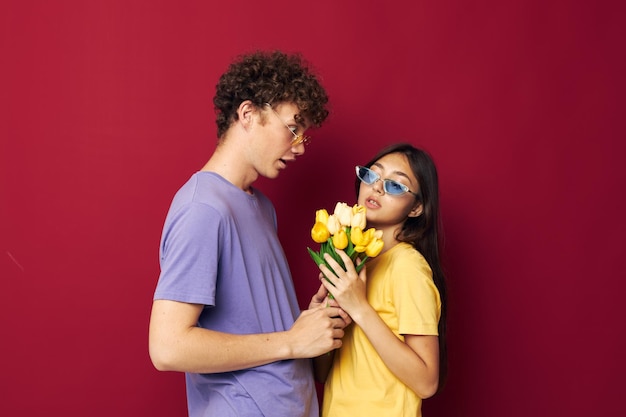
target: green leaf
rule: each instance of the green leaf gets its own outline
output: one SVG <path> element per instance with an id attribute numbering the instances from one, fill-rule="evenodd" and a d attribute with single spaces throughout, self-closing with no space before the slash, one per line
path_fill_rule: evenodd
<path id="1" fill-rule="evenodd" d="M 357 273 L 359 273 L 365 265 L 365 261 L 367 260 L 368 256 L 365 256 L 362 260 L 361 258 L 361 263 L 357 264 L 355 264 L 355 268 Z"/>
<path id="2" fill-rule="evenodd" d="M 351 235 L 351 228 L 347 228 L 348 245 L 345 251 L 348 256 L 353 260 L 354 260 L 354 257 L 353 256 L 355 252 L 354 249 L 354 244 L 352 243 L 350 233 Z"/>
<path id="3" fill-rule="evenodd" d="M 307 247 L 307 249 L 311 257 L 318 266 L 323 263 L 325 263 L 325 262 L 322 256 L 316 252 Z"/>
<path id="4" fill-rule="evenodd" d="M 343 261 L 341 257 L 338 255 L 332 242 L 332 240 L 329 240 L 329 249 L 327 253 L 329 253 L 334 260 L 345 270 L 345 266 Z"/>

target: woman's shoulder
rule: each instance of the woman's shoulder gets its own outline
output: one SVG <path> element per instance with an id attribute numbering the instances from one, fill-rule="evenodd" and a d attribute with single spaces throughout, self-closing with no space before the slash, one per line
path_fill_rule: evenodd
<path id="1" fill-rule="evenodd" d="M 388 253 L 394 258 L 422 259 L 424 259 L 423 255 L 412 245 L 408 243 L 404 242 L 400 242 L 396 244 L 396 245 L 389 249 Z"/>
<path id="2" fill-rule="evenodd" d="M 430 272 L 431 269 L 423 255 L 412 245 L 404 242 L 400 242 L 388 251 L 391 258 L 389 263 L 396 268 L 413 268 Z"/>

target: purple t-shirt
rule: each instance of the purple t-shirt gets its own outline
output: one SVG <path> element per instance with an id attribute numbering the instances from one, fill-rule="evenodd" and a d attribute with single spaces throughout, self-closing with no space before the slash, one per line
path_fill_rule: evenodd
<path id="1" fill-rule="evenodd" d="M 228 333 L 243 334 L 263 333 L 288 330 L 300 312 L 288 265 L 276 233 L 276 218 L 273 204 L 256 188 L 251 196 L 215 173 L 198 172 L 179 190 L 173 200 L 164 225 L 160 249 L 161 272 L 154 299 L 164 299 L 205 305 L 197 326 Z M 189 416 L 253 416 L 318 417 L 318 407 L 310 360 L 285 360 L 239 371 L 208 374 L 186 374 Z"/>

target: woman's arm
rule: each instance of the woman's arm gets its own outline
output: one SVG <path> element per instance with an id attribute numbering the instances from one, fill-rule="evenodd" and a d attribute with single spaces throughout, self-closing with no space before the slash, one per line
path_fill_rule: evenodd
<path id="1" fill-rule="evenodd" d="M 369 309 L 357 310 L 352 317 L 353 321 L 359 325 L 385 364 L 394 375 L 411 389 L 421 398 L 428 398 L 435 394 L 438 388 L 439 370 L 439 349 L 437 336 L 415 335 L 405 335 L 404 343 L 393 333 L 371 306 Z"/>
<path id="2" fill-rule="evenodd" d="M 393 374 L 410 388 L 421 398 L 427 398 L 435 394 L 438 386 L 439 364 L 438 336 L 412 335 L 405 335 L 405 341 L 400 340 L 391 330 L 368 302 L 366 295 L 366 267 L 357 275 L 352 263 L 344 252 L 337 250 L 339 254 L 343 259 L 348 271 L 344 271 L 329 255 L 326 259 L 333 271 L 321 264 L 320 268 L 330 281 L 322 280 L 322 284 L 331 292 L 341 307 L 363 331 L 378 353 L 385 364 Z"/>

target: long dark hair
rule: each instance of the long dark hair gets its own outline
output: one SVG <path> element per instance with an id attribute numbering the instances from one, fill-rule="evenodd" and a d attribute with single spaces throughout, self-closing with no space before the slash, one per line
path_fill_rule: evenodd
<path id="1" fill-rule="evenodd" d="M 417 198 L 423 205 L 423 211 L 420 216 L 407 218 L 397 236 L 397 240 L 411 244 L 423 255 L 431 268 L 434 282 L 439 292 L 442 304 L 441 315 L 438 326 L 440 358 L 439 390 L 443 389 L 447 376 L 447 356 L 446 333 L 447 303 L 445 277 L 441 264 L 440 255 L 440 248 L 442 244 L 441 225 L 439 210 L 438 176 L 435 164 L 428 153 L 407 143 L 398 143 L 386 147 L 377 153 L 365 166 L 370 167 L 381 158 L 390 154 L 401 154 L 405 156 L 419 184 L 419 190 Z M 356 195 L 359 195 L 361 181 L 357 178 L 355 182 Z"/>

